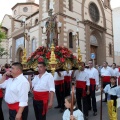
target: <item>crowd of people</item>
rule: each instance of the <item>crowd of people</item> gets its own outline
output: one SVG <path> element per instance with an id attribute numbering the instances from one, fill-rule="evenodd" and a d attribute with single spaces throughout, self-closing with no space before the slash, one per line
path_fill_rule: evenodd
<path id="1" fill-rule="evenodd" d="M 1 66 L 1 71 L 4 71 L 4 74 L 1 74 L 0 87 L 0 120 L 4 120 L 4 118 L 2 108 L 2 104 L 3 96 L 5 100 L 8 106 L 9 112 L 9 119 L 12 120 L 27 120 L 29 110 L 28 109 L 28 95 L 29 91 L 32 91 L 33 97 L 33 106 L 36 119 L 37 120 L 46 120 L 46 116 L 48 109 L 52 107 L 54 98 L 54 93 L 56 94 L 57 102 L 58 105 L 53 108 L 58 109 L 60 109 L 60 112 L 63 112 L 63 120 L 88 120 L 89 118 L 89 111 L 93 109 L 93 116 L 97 116 L 97 111 L 96 92 L 99 88 L 100 84 L 102 86 L 104 86 L 99 89 L 104 93 L 105 93 L 105 100 L 102 101 L 104 102 L 108 102 L 108 106 L 109 116 L 110 120 L 117 120 L 117 98 L 120 97 L 120 88 L 118 84 L 119 82 L 120 70 L 114 62 L 110 68 L 110 65 L 109 67 L 107 62 L 103 62 L 103 65 L 95 68 L 92 60 L 89 60 L 87 67 L 83 61 L 81 64 L 81 70 L 77 70 L 63 71 L 55 72 L 53 76 L 52 74 L 47 72 L 46 70 L 46 66 L 44 62 L 39 62 L 37 68 L 39 74 L 38 75 L 34 75 L 34 77 L 30 75 L 27 76 L 23 75 L 23 67 L 21 63 L 17 62 L 14 63 L 10 66 L 9 64 L 5 64 L 5 66 Z M 74 82 L 75 86 L 75 95 L 73 101 L 73 115 L 70 115 L 71 105 L 72 100 L 71 93 L 71 82 Z M 3 91 L 5 88 L 5 94 L 3 95 Z M 109 106 L 113 106 L 111 110 Z"/>

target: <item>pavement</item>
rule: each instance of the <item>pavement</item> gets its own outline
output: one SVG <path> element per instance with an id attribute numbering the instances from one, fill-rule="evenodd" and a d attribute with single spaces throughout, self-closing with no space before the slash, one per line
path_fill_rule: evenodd
<path id="1" fill-rule="evenodd" d="M 47 120 L 62 120 L 62 117 L 63 113 L 61 113 L 60 114 L 59 109 L 54 109 L 54 106 L 57 106 L 56 96 L 54 99 L 54 103 L 53 108 L 49 109 L 48 113 L 47 114 Z M 97 91 L 96 94 L 97 105 L 98 111 L 97 116 L 93 116 L 93 112 L 92 109 L 89 113 L 89 120 L 100 120 L 100 100 L 101 96 L 100 95 L 100 91 Z M 35 118 L 32 102 L 32 96 L 30 96 L 29 99 L 29 111 L 28 120 L 36 120 Z M 101 113 L 103 113 L 102 118 L 102 120 L 109 120 L 108 117 L 107 108 L 107 104 L 103 102 L 102 104 L 103 108 L 103 112 Z M 9 120 L 8 117 L 9 119 L 8 109 L 6 104 L 3 99 L 3 109 L 5 120 Z M 118 113 L 120 113 L 120 99 L 118 99 Z M 118 114 L 118 120 L 120 120 L 120 114 Z"/>

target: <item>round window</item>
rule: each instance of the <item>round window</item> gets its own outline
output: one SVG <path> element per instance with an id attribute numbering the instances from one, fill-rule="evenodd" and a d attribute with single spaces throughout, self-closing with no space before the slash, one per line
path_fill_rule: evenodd
<path id="1" fill-rule="evenodd" d="M 28 10 L 27 6 L 26 8 L 25 6 L 23 9 L 24 12 L 27 12 Z"/>
<path id="2" fill-rule="evenodd" d="M 92 2 L 93 3 L 90 3 L 89 7 L 89 11 L 91 19 L 95 22 L 98 22 L 99 20 L 99 12 L 98 8 L 96 4 Z"/>

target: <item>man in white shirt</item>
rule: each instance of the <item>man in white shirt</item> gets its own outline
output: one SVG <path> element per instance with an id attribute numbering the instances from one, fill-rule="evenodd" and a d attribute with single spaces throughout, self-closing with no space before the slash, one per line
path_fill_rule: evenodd
<path id="1" fill-rule="evenodd" d="M 27 120 L 28 112 L 28 93 L 30 89 L 30 85 L 27 79 L 23 76 L 22 72 L 23 68 L 21 63 L 16 62 L 12 64 L 11 72 L 9 71 L 8 71 L 4 74 L 3 75 L 3 76 L 0 82 L 0 88 L 4 88 L 6 89 L 5 94 L 5 100 L 8 105 L 9 109 L 9 119 L 12 120 Z M 7 75 L 12 75 L 13 78 L 9 78 L 7 81 L 6 78 Z"/>
<path id="2" fill-rule="evenodd" d="M 55 89 L 56 96 L 58 104 L 59 105 L 54 108 L 60 108 L 60 112 L 63 112 L 64 110 L 64 100 L 65 96 L 64 89 L 64 73 L 62 72 L 55 72 L 54 75 Z"/>
<path id="3" fill-rule="evenodd" d="M 82 71 L 77 70 L 74 72 L 73 72 L 72 76 L 74 76 L 74 78 L 76 81 L 76 98 L 78 107 L 82 112 L 83 110 L 83 112 L 85 116 L 85 120 L 88 120 L 88 109 L 87 94 L 91 93 L 90 92 L 89 87 L 90 86 L 90 82 L 87 72 L 86 73 L 84 69 L 85 67 L 85 63 L 81 63 L 81 67 L 82 65 L 81 70 Z M 81 99 L 83 101 L 83 105 L 82 106 Z"/>
<path id="4" fill-rule="evenodd" d="M 55 92 L 54 79 L 52 75 L 46 71 L 46 66 L 44 62 L 39 62 L 38 65 L 38 70 L 39 74 L 35 76 L 33 80 L 32 80 L 33 96 L 34 94 L 33 104 L 36 120 L 46 120 L 46 117 L 47 109 L 52 107 L 53 103 L 54 93 Z"/>
<path id="5" fill-rule="evenodd" d="M 119 76 L 119 70 L 116 66 L 116 63 L 114 63 L 112 64 L 113 76 L 118 78 Z"/>
<path id="6" fill-rule="evenodd" d="M 114 76 L 112 68 L 107 65 L 109 64 L 105 61 L 104 63 L 103 61 L 103 68 L 101 70 L 101 76 L 103 85 L 103 89 L 107 84 L 110 84 L 110 80 L 111 76 Z M 105 100 L 102 102 L 107 102 L 107 93 L 105 93 Z"/>
<path id="7" fill-rule="evenodd" d="M 94 112 L 93 115 L 96 116 L 97 114 L 97 107 L 96 98 L 95 91 L 98 90 L 99 80 L 99 74 L 97 69 L 93 67 L 93 61 L 91 60 L 89 60 L 88 65 L 89 65 L 89 69 L 87 69 L 88 77 L 89 75 L 90 85 L 90 95 L 88 95 L 88 99 L 89 109 L 91 109 L 91 100 L 92 98 L 92 102 L 93 112 Z"/>

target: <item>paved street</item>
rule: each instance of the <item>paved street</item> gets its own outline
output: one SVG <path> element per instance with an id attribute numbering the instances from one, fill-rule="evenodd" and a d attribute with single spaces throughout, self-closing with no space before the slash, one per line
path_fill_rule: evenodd
<path id="1" fill-rule="evenodd" d="M 47 120 L 62 120 L 62 113 L 59 113 L 59 112 L 58 108 L 57 110 L 53 108 L 49 110 L 47 116 Z M 90 111 L 89 114 L 89 120 L 99 120 L 100 118 L 100 93 L 99 90 L 96 94 L 97 96 L 97 100 L 98 114 L 96 117 L 93 117 L 92 114 L 94 112 Z M 28 120 L 35 120 L 35 118 L 33 110 L 32 101 L 32 97 L 30 97 L 29 100 L 29 115 Z M 103 103 L 103 120 L 110 120 L 108 118 L 107 111 L 107 107 L 106 103 Z M 6 105 L 4 101 L 3 102 L 3 108 L 5 119 L 6 120 L 8 120 L 8 110 Z M 56 99 L 54 99 L 54 106 L 53 107 L 57 105 Z M 118 101 L 118 106 L 120 107 L 120 98 Z M 118 120 L 120 120 L 120 114 L 118 116 Z M 120 113 L 120 108 L 118 109 L 118 113 Z"/>

